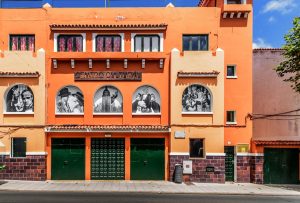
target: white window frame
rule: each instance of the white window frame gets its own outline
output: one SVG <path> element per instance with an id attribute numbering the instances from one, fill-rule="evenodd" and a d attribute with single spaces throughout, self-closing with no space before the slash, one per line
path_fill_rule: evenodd
<path id="1" fill-rule="evenodd" d="M 58 40 L 57 40 L 59 35 L 81 35 L 83 38 L 83 51 L 81 52 L 86 52 L 86 33 L 54 33 L 54 52 L 58 52 L 57 47 L 58 47 L 57 42 L 58 44 Z"/>
<path id="2" fill-rule="evenodd" d="M 226 78 L 231 79 L 237 79 L 238 78 L 237 73 L 237 69 L 236 68 L 237 66 L 232 64 L 228 64 L 226 67 L 226 74 Z M 228 72 L 228 68 L 229 66 L 233 66 L 234 68 L 234 76 L 228 76 L 227 74 L 228 74 L 227 70 Z"/>
<path id="3" fill-rule="evenodd" d="M 131 52 L 135 52 L 134 48 L 135 46 L 135 36 L 138 35 L 158 35 L 160 39 L 160 50 L 158 52 L 162 52 L 165 50 L 163 50 L 164 46 L 163 47 L 164 43 L 164 37 L 163 33 L 132 33 L 131 36 Z M 152 52 L 146 52 L 147 53 L 152 53 Z M 154 53 L 158 53 L 157 52 L 153 52 Z"/>
<path id="4" fill-rule="evenodd" d="M 93 33 L 92 36 L 92 52 L 97 52 L 96 49 L 96 37 L 99 35 L 119 35 L 121 38 L 121 52 L 125 52 L 125 36 L 124 38 L 125 34 L 123 33 Z"/>
<path id="5" fill-rule="evenodd" d="M 242 4 L 246 4 L 247 0 L 242 0 Z M 224 4 L 228 4 L 227 0 L 224 0 Z"/>
<path id="6" fill-rule="evenodd" d="M 236 115 L 236 111 L 234 110 L 229 110 L 227 111 L 226 112 L 226 124 L 231 125 L 236 125 L 237 123 Z M 227 121 L 227 113 L 230 112 L 234 112 L 234 121 Z"/>

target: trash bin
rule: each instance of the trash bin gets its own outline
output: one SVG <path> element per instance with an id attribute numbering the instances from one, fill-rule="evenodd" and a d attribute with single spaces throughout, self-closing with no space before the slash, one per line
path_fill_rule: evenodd
<path id="1" fill-rule="evenodd" d="M 181 164 L 177 164 L 175 165 L 174 178 L 174 182 L 177 183 L 182 183 L 183 181 L 183 166 Z"/>

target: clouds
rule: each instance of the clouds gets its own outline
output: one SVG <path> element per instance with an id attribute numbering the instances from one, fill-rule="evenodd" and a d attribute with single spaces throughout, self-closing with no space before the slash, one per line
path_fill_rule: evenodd
<path id="1" fill-rule="evenodd" d="M 264 39 L 260 38 L 257 39 L 257 40 L 253 42 L 253 46 L 252 47 L 253 49 L 260 48 L 272 48 L 272 45 L 266 42 L 265 41 Z"/>
<path id="2" fill-rule="evenodd" d="M 295 0 L 271 0 L 265 5 L 262 12 L 265 13 L 271 12 L 274 11 L 280 12 L 282 14 L 286 14 L 291 12 L 297 7 L 297 3 L 296 5 Z"/>
<path id="3" fill-rule="evenodd" d="M 268 22 L 271 23 L 275 22 L 276 21 L 275 17 L 272 16 L 268 18 Z"/>

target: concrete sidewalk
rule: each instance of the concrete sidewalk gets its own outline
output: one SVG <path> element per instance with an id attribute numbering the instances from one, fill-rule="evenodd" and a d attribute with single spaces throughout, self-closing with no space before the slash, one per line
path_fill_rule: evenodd
<path id="1" fill-rule="evenodd" d="M 139 192 L 162 193 L 186 193 L 209 194 L 230 194 L 243 195 L 247 194 L 254 195 L 300 195 L 300 192 L 276 187 L 246 183 L 229 183 L 221 184 L 203 183 L 177 184 L 172 182 L 160 181 L 44 181 L 46 182 L 38 181 L 15 181 L 9 180 L 7 183 L 0 185 L 0 190 L 34 191 L 64 191 L 105 192 Z"/>

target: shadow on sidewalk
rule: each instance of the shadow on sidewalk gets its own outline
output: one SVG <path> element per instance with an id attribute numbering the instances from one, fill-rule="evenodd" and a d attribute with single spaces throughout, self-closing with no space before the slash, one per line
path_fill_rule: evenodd
<path id="1" fill-rule="evenodd" d="M 1 181 L 0 179 L 0 185 L 2 185 L 8 182 L 4 181 Z"/>
<path id="2" fill-rule="evenodd" d="M 287 185 L 283 184 L 265 184 L 266 186 L 279 188 L 283 189 L 296 191 L 300 192 L 300 184 L 290 184 L 292 185 L 288 184 Z"/>

